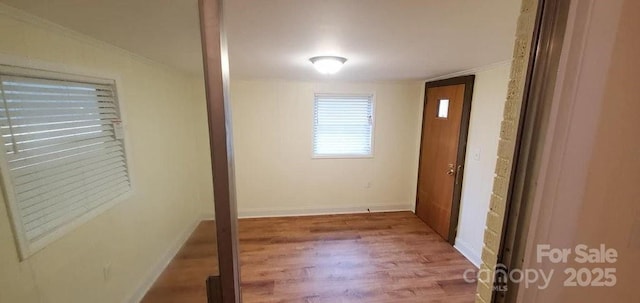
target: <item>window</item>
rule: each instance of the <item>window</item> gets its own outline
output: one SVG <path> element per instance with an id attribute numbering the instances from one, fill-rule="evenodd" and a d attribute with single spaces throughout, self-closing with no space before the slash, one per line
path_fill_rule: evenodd
<path id="1" fill-rule="evenodd" d="M 314 157 L 367 157 L 372 156 L 373 108 L 373 95 L 332 95 L 316 94 L 314 105 L 314 120 L 313 153 Z"/>
<path id="2" fill-rule="evenodd" d="M 119 111 L 113 81 L 86 79 L 81 80 L 73 75 L 74 80 L 69 80 L 62 74 L 19 69 L 0 66 L 0 131 L 4 148 L 2 166 L 2 176 L 5 193 L 21 253 L 24 258 L 54 240 L 68 230 L 104 209 L 117 198 L 131 189 L 124 147 Z"/>
<path id="3" fill-rule="evenodd" d="M 448 117 L 449 103 L 450 100 L 448 99 L 440 99 L 438 103 L 438 110 L 437 117 L 440 118 L 446 119 Z"/>

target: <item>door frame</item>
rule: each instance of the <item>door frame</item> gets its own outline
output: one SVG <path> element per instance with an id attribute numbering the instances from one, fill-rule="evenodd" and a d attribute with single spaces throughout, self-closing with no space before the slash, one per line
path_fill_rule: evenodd
<path id="1" fill-rule="evenodd" d="M 515 269 L 522 269 L 526 252 L 531 241 L 527 236 L 532 220 L 535 195 L 538 188 L 538 180 L 540 176 L 547 133 L 553 119 L 552 110 L 558 77 L 558 71 L 562 64 L 561 60 L 570 12 L 571 1 L 551 0 L 540 0 L 538 4 L 523 95 L 513 160 L 511 168 L 511 176 L 509 181 L 499 249 L 497 256 L 497 264 L 501 264 L 504 270 L 500 274 L 509 272 Z M 520 289 L 519 284 L 508 281 L 506 293 L 493 288 L 492 303 L 516 302 Z M 504 277 L 496 274 L 493 286 L 504 286 Z"/>
<path id="2" fill-rule="evenodd" d="M 475 75 L 467 75 L 452 78 L 427 82 L 425 84 L 422 118 L 419 154 L 415 208 L 417 212 L 419 200 L 419 190 L 421 177 L 420 172 L 420 168 L 422 164 L 423 143 L 425 139 L 425 135 L 424 130 L 428 96 L 428 91 L 430 88 L 461 84 L 465 85 L 465 92 L 464 92 L 462 113 L 458 143 L 458 147 L 456 159 L 457 164 L 454 185 L 454 191 L 452 201 L 452 206 L 448 237 L 447 241 L 453 246 L 457 233 L 457 229 L 461 199 L 462 187 L 465 164 L 471 108 L 474 87 Z"/>

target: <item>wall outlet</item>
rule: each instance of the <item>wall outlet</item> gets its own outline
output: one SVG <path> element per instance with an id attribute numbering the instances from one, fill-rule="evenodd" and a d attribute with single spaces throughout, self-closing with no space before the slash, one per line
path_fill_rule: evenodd
<path id="1" fill-rule="evenodd" d="M 472 151 L 472 156 L 473 160 L 479 161 L 481 156 L 481 150 L 478 148 L 474 148 Z"/>

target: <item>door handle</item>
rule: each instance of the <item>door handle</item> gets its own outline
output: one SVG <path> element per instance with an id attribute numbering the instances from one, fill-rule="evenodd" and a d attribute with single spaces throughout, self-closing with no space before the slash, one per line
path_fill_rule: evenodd
<path id="1" fill-rule="evenodd" d="M 453 164 L 448 164 L 449 169 L 447 170 L 446 174 L 450 176 L 454 176 L 456 173 L 455 165 Z"/>

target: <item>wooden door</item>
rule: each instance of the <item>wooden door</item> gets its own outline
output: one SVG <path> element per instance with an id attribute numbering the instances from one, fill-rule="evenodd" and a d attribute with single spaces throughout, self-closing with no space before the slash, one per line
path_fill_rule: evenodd
<path id="1" fill-rule="evenodd" d="M 471 94 L 473 86 L 473 75 L 434 82 L 426 83 L 419 167 L 416 206 L 416 215 L 420 218 L 444 239 L 452 243 L 455 239 L 460 199 L 462 171 L 464 167 L 464 159 L 471 101 Z"/>

